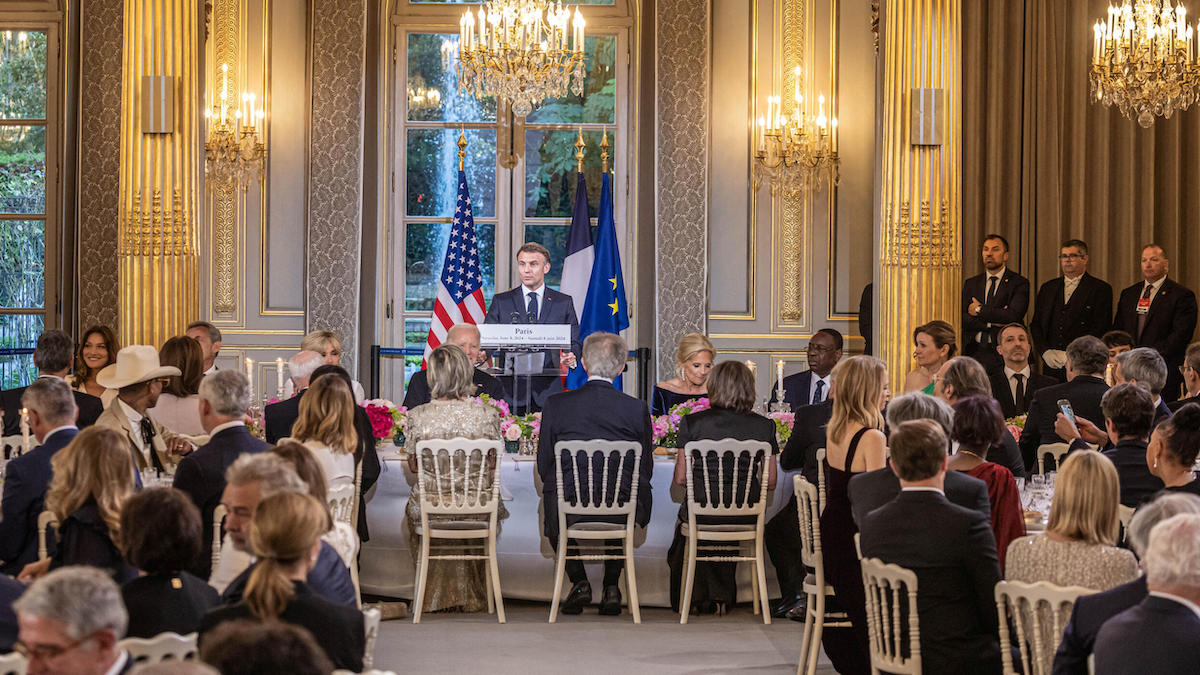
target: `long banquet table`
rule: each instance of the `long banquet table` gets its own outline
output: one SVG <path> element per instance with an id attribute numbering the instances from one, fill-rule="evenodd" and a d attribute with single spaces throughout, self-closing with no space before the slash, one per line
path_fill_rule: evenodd
<path id="1" fill-rule="evenodd" d="M 541 487 L 534 461 L 517 461 L 516 455 L 506 455 L 501 466 L 501 493 L 510 516 L 502 521 L 497 546 L 503 595 L 508 598 L 549 602 L 553 590 L 554 557 L 548 542 L 542 534 Z M 416 479 L 393 448 L 380 450 L 382 469 L 379 480 L 367 497 L 367 518 L 371 539 L 363 545 L 360 561 L 360 585 L 364 593 L 397 598 L 413 598 L 414 564 L 406 533 L 405 506 Z M 673 459 L 655 456 L 652 481 L 653 507 L 649 527 L 639 531 L 636 539 L 635 564 L 640 603 L 645 606 L 669 606 L 669 571 L 666 560 L 682 495 L 682 489 L 672 484 Z M 738 565 L 739 601 L 748 602 L 751 596 L 750 573 L 753 565 L 747 563 Z M 587 570 L 598 602 L 602 563 L 587 563 Z M 768 562 L 767 567 L 769 596 L 778 595 L 773 569 Z"/>

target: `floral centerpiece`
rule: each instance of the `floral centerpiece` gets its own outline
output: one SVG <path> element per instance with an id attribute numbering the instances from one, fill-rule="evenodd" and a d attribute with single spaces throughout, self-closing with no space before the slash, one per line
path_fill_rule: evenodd
<path id="1" fill-rule="evenodd" d="M 794 423 L 795 414 L 790 412 L 772 412 L 767 416 L 775 422 L 777 439 L 780 450 L 787 442 L 790 437 Z"/>
<path id="2" fill-rule="evenodd" d="M 372 433 L 378 445 L 383 445 L 399 436 L 403 436 L 407 409 L 403 406 L 398 406 L 391 401 L 384 399 L 373 399 L 363 401 L 361 405 L 366 411 L 372 427 Z"/>
<path id="3" fill-rule="evenodd" d="M 1006 427 L 1015 440 L 1019 442 L 1028 415 L 1019 415 L 1005 420 Z"/>
<path id="4" fill-rule="evenodd" d="M 501 428 L 502 436 L 508 444 L 516 444 L 516 453 L 523 455 L 536 455 L 537 439 L 540 434 L 541 418 L 541 412 L 536 412 L 523 415 L 511 415 L 501 420 Z"/>
<path id="5" fill-rule="evenodd" d="M 682 417 L 691 413 L 706 410 L 710 407 L 710 401 L 706 396 L 696 399 L 680 403 L 670 409 L 667 414 L 652 418 L 653 443 L 657 446 L 667 448 L 677 448 L 677 434 Z"/>

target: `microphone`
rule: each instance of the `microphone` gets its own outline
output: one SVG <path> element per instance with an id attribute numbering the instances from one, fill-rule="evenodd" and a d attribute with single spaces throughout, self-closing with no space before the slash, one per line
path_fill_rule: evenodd
<path id="1" fill-rule="evenodd" d="M 521 314 L 515 311 L 510 314 L 510 324 L 517 324 L 521 323 Z"/>

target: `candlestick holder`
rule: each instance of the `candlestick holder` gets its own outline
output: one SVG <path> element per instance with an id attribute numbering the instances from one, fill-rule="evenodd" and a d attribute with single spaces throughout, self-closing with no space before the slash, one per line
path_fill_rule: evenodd
<path id="1" fill-rule="evenodd" d="M 769 412 L 774 413 L 791 413 L 791 405 L 784 401 L 777 401 L 770 404 Z"/>

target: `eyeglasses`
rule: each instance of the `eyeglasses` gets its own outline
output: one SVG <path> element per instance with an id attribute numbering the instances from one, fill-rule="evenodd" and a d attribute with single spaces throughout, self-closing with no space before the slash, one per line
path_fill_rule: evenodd
<path id="1" fill-rule="evenodd" d="M 1178 367 L 1180 374 L 1186 375 L 1189 370 L 1194 370 L 1189 365 L 1185 364 Z"/>
<path id="2" fill-rule="evenodd" d="M 808 352 L 823 353 L 828 353 L 833 352 L 838 350 L 834 347 L 825 347 L 823 346 L 810 344 L 807 350 Z"/>
<path id="3" fill-rule="evenodd" d="M 92 634 L 65 645 L 40 645 L 30 646 L 18 641 L 13 646 L 13 650 L 25 657 L 27 660 L 52 661 L 75 649 L 92 638 Z"/>
<path id="4" fill-rule="evenodd" d="M 1067 253 L 1065 254 L 1060 254 L 1059 259 L 1062 260 L 1067 260 L 1080 259 L 1084 257 L 1082 254 L 1074 253 Z"/>

